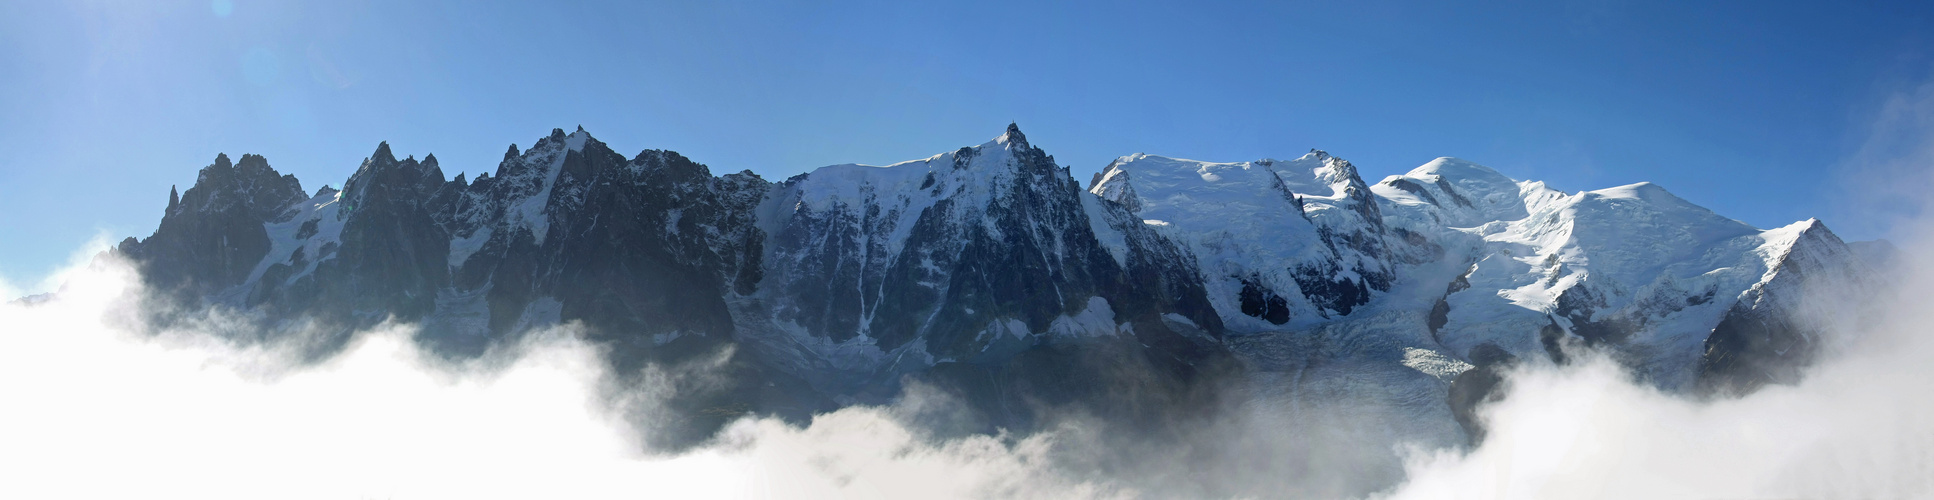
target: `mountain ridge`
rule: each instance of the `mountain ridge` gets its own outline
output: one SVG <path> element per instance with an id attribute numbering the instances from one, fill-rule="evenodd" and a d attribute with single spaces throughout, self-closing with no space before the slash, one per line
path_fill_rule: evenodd
<path id="1" fill-rule="evenodd" d="M 725 354 L 727 380 L 684 401 L 692 414 L 675 434 L 702 437 L 731 415 L 752 411 L 801 418 L 839 406 L 887 401 L 910 379 L 964 393 L 988 427 L 1026 428 L 1048 407 L 1073 404 L 1134 419 L 1138 408 L 1224 397 L 1195 386 L 1232 377 L 1252 393 L 1275 373 L 1294 373 L 1297 387 L 1382 377 L 1403 396 L 1391 399 L 1427 433 L 1444 434 L 1457 400 L 1447 396 L 1457 378 L 1504 356 L 1534 362 L 1564 362 L 1567 349 L 1604 349 L 1666 389 L 1732 393 L 1793 379 L 1813 355 L 1831 311 L 1802 311 L 1794 304 L 1819 289 L 1853 289 L 1877 279 L 1872 268 L 1816 220 L 1766 231 L 1715 214 L 1648 183 L 1567 194 L 1456 158 L 1442 158 L 1371 184 L 1347 161 L 1316 149 L 1296 159 L 1217 163 L 1138 154 L 1117 158 L 1084 187 L 1012 124 L 990 142 L 884 167 L 833 164 L 772 183 L 748 171 L 721 175 L 672 151 L 645 150 L 627 160 L 587 132 L 557 129 L 522 151 L 512 144 L 495 172 L 446 180 L 434 157 L 397 159 L 382 142 L 338 191 L 324 187 L 312 195 L 254 154 L 233 165 L 221 154 L 170 207 L 152 237 L 126 240 L 115 250 L 139 264 L 147 284 L 186 309 L 214 306 L 249 312 L 270 332 L 301 320 L 322 323 L 340 346 L 351 332 L 389 319 L 421 325 L 418 340 L 449 356 L 474 356 L 534 328 L 574 322 L 603 347 L 620 372 Z M 1125 384 L 1160 387 L 1118 402 L 1104 396 Z"/>

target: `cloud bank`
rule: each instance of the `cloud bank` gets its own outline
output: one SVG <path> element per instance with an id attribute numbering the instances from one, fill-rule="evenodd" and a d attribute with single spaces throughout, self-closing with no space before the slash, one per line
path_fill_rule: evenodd
<path id="1" fill-rule="evenodd" d="M 1390 438 L 1365 440 L 1386 424 L 1362 416 L 1379 410 L 1284 409 L 1276 404 L 1236 404 L 1214 419 L 1165 440 L 1130 434 L 1073 414 L 1031 436 L 945 433 L 946 421 L 969 418 L 950 397 L 913 384 L 894 406 L 849 408 L 817 416 L 806 426 L 767 418 L 740 419 L 699 449 L 672 456 L 646 449 L 637 418 L 661 418 L 651 388 L 617 387 L 595 347 L 579 341 L 569 325 L 534 334 L 526 343 L 469 362 L 451 362 L 416 349 L 410 325 L 383 324 L 320 364 L 305 364 L 301 338 L 274 344 L 238 343 L 216 333 L 239 328 L 213 312 L 179 329 L 156 331 L 140 323 L 143 293 L 128 266 L 111 259 L 83 260 L 56 278 L 66 284 L 54 298 L 0 304 L 0 396 L 10 409 L 0 421 L 0 469 L 19 480 L 0 481 L 0 498 L 631 498 L 1117 498 L 1350 496 L 1388 485 L 1402 471 Z"/>
<path id="2" fill-rule="evenodd" d="M 204 332 L 175 330 L 146 335 L 123 329 L 139 294 L 126 267 L 108 262 L 62 272 L 67 287 L 52 301 L 0 305 L 0 397 L 8 403 L 0 427 L 0 498 L 823 498 L 1112 497 L 1120 491 L 1059 477 L 1043 462 L 1051 435 L 1017 439 L 992 435 L 935 441 L 902 424 L 892 408 L 853 408 L 819 416 L 806 428 L 753 418 L 733 424 L 710 446 L 675 458 L 649 454 L 625 419 L 636 404 L 615 404 L 603 388 L 607 378 L 596 352 L 562 328 L 536 335 L 502 366 L 450 364 L 418 351 L 409 340 L 409 327 L 388 325 L 362 334 L 355 346 L 317 366 L 292 366 L 293 355 L 274 345 L 238 345 Z"/>
<path id="3" fill-rule="evenodd" d="M 409 325 L 383 325 L 322 364 L 302 365 L 295 345 L 239 344 L 200 330 L 221 331 L 222 317 L 211 315 L 196 329 L 133 333 L 141 292 L 128 268 L 109 259 L 78 264 L 55 278 L 66 284 L 55 298 L 0 304 L 0 471 L 0 498 L 623 498 L 1254 498 L 1287 497 L 1476 498 L 1894 498 L 1934 496 L 1934 356 L 1934 310 L 1916 306 L 1934 294 L 1934 277 L 1917 274 L 1901 281 L 1896 305 L 1849 338 L 1797 386 L 1771 386 L 1746 397 L 1703 402 L 1638 383 L 1607 358 L 1587 355 L 1571 366 L 1527 365 L 1510 374 L 1508 397 L 1485 411 L 1492 432 L 1483 444 L 1467 449 L 1423 443 L 1400 449 L 1395 436 L 1379 434 L 1377 408 L 1303 408 L 1285 412 L 1281 401 L 1251 400 L 1177 441 L 1119 435 L 1074 415 L 1036 435 L 937 436 L 924 422 L 949 419 L 950 401 L 916 386 L 894 407 L 852 407 L 819 416 L 803 427 L 772 419 L 741 419 L 704 447 L 672 457 L 650 451 L 632 418 L 658 418 L 651 406 L 659 395 L 614 387 L 596 348 L 578 341 L 569 325 L 539 333 L 523 344 L 472 362 L 452 363 L 416 350 Z M 1934 257 L 1921 253 L 1905 269 L 1934 269 Z"/>

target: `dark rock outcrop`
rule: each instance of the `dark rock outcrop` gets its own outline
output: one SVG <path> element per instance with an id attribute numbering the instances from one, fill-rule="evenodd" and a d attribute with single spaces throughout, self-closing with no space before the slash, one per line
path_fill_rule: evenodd
<path id="1" fill-rule="evenodd" d="M 242 155 L 240 163 L 233 163 L 225 154 L 217 156 L 214 163 L 201 169 L 195 185 L 178 197 L 171 187 L 169 207 L 153 237 L 135 243 L 132 238 L 119 244 L 118 250 L 144 263 L 143 274 L 148 285 L 186 304 L 244 283 L 269 251 L 270 242 L 262 224 L 282 218 L 291 205 L 305 198 L 298 179 L 274 171 L 260 155 Z"/>

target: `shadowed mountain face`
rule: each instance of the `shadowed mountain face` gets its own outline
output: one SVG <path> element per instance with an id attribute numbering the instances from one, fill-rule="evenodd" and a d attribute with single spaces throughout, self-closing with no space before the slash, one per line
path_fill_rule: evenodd
<path id="1" fill-rule="evenodd" d="M 178 293 L 185 297 L 196 298 L 225 292 L 250 281 L 253 269 L 264 260 L 273 243 L 262 227 L 263 222 L 280 218 L 290 206 L 306 198 L 298 179 L 275 172 L 260 155 L 244 155 L 240 164 L 233 164 L 226 155 L 218 155 L 214 163 L 200 170 L 195 187 L 182 196 L 171 190 L 167 212 L 155 235 L 128 249 L 146 262 L 145 277 L 150 286 Z"/>
<path id="2" fill-rule="evenodd" d="M 1819 288 L 1846 289 L 1873 278 L 1868 264 L 1816 221 L 1765 231 L 1719 216 L 1646 184 L 1569 195 L 1448 157 L 1372 185 L 1348 162 L 1316 150 L 1295 160 L 1213 163 L 1137 154 L 1118 159 L 1084 188 L 1013 125 L 992 142 L 890 166 L 832 165 L 775 184 L 749 172 L 721 175 L 672 151 L 645 150 L 627 159 L 583 131 L 555 131 L 523 151 L 511 145 L 494 173 L 446 180 L 434 157 L 397 159 L 383 143 L 339 189 L 309 193 L 258 156 L 218 157 L 170 207 L 154 236 L 124 241 L 117 250 L 138 262 L 149 285 L 176 306 L 230 308 L 258 321 L 250 336 L 319 328 L 318 358 L 342 346 L 350 333 L 389 319 L 420 325 L 418 341 L 449 357 L 473 357 L 537 328 L 571 323 L 604 348 L 618 373 L 638 377 L 646 366 L 704 366 L 704 374 L 679 385 L 657 444 L 690 444 L 747 411 L 800 418 L 848 404 L 887 402 L 911 379 L 963 396 L 973 416 L 968 430 L 1027 429 L 1049 413 L 1075 410 L 1146 430 L 1172 429 L 1236 394 L 1279 394 L 1290 399 L 1371 398 L 1412 420 L 1417 433 L 1454 433 L 1497 382 L 1453 384 L 1475 362 L 1490 374 L 1503 362 L 1563 362 L 1565 349 L 1609 349 L 1664 388 L 1739 391 L 1796 378 L 1834 311 L 1801 310 L 1802 298 Z"/>

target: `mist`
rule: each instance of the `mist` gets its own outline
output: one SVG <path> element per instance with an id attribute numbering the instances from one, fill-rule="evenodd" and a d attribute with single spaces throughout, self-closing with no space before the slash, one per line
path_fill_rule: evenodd
<path id="1" fill-rule="evenodd" d="M 900 422 L 899 408 L 855 407 L 819 416 L 804 428 L 768 419 L 744 419 L 728 427 L 707 447 L 670 457 L 645 448 L 629 418 L 650 414 L 650 391 L 615 391 L 595 348 L 577 340 L 569 325 L 537 333 L 518 347 L 471 362 L 452 363 L 416 349 L 407 325 L 387 325 L 358 334 L 354 345 L 318 365 L 302 365 L 293 345 L 237 343 L 198 329 L 142 332 L 127 323 L 141 303 L 139 287 L 126 264 L 104 260 L 60 272 L 65 285 L 52 299 L 0 304 L 0 395 L 8 407 L 0 429 L 0 498 L 583 498 L 654 497 L 703 498 L 1112 497 L 1118 491 L 1054 477 L 1052 468 L 1041 466 L 1050 436 L 928 439 Z"/>

